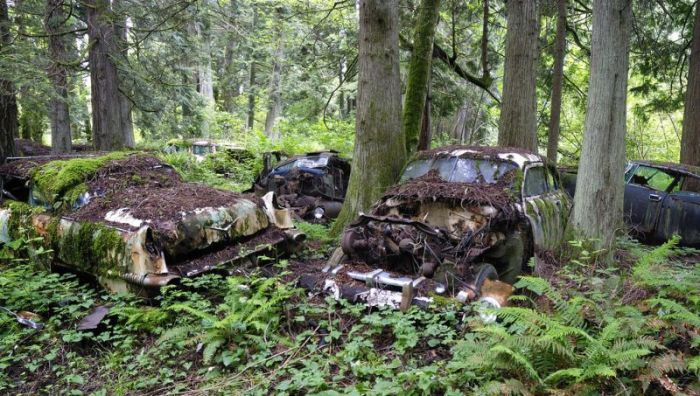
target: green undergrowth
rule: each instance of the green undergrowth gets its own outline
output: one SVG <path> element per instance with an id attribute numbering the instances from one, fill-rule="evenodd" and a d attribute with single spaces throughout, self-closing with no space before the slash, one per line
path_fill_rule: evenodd
<path id="1" fill-rule="evenodd" d="M 232 158 L 224 152 L 206 156 L 204 160 L 200 162 L 192 155 L 182 152 L 169 154 L 161 153 L 158 155 L 160 159 L 172 166 L 183 178 L 186 182 L 195 182 L 204 183 L 213 187 L 238 192 L 243 191 L 251 187 L 256 176 L 259 172 L 261 168 L 261 159 L 255 157 L 241 161 Z"/>
<path id="2" fill-rule="evenodd" d="M 600 265 L 584 254 L 557 267 L 556 271 L 543 277 L 531 276 L 521 278 L 510 306 L 496 311 L 497 322 L 485 324 L 471 307 L 447 301 L 433 309 L 413 308 L 406 313 L 365 307 L 309 295 L 281 277 L 207 275 L 184 280 L 180 286 L 168 286 L 150 302 L 128 295 L 109 295 L 71 275 L 44 272 L 28 262 L 0 263 L 0 305 L 14 312 L 26 310 L 40 315 L 44 328 L 37 331 L 22 326 L 9 314 L 0 311 L 0 393 L 138 394 L 153 393 L 226 394 L 635 394 L 692 394 L 700 391 L 700 304 L 698 252 L 676 247 L 674 241 L 653 249 L 625 240 L 616 255 L 621 261 L 611 266 Z M 76 331 L 77 322 L 98 304 L 113 307 L 99 331 Z M 313 240 L 323 235 L 321 226 L 305 225 Z M 290 268 L 281 260 L 277 268 Z"/>

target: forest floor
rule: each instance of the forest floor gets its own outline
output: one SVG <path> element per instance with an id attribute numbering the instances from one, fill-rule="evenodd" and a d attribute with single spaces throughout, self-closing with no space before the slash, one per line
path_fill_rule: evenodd
<path id="1" fill-rule="evenodd" d="M 0 263 L 0 305 L 12 312 L 31 311 L 44 328 L 37 330 L 21 325 L 13 316 L 0 311 L 0 393 L 23 394 L 325 394 L 653 394 L 700 394 L 700 251 L 675 247 L 675 241 L 659 247 L 644 246 L 628 238 L 618 240 L 614 264 L 603 264 L 598 253 L 579 241 L 569 242 L 560 253 L 539 253 L 530 275 L 520 278 L 510 305 L 497 311 L 498 321 L 485 324 L 475 307 L 444 299 L 428 309 L 411 308 L 408 312 L 370 308 L 303 291 L 296 284 L 298 272 L 320 269 L 337 244 L 324 226 L 301 222 L 297 224 L 308 236 L 305 249 L 289 257 L 264 260 L 275 269 L 272 277 L 269 271 L 229 277 L 206 275 L 182 281 L 182 285 L 165 287 L 153 298 L 109 294 L 75 275 L 42 269 L 21 253 L 34 242 L 23 240 L 3 248 Z M 225 180 L 177 157 L 172 162 L 187 182 L 197 178 L 218 186 L 229 183 L 246 184 L 239 180 Z M 81 320 L 98 306 L 109 306 L 109 314 L 96 330 L 77 330 Z"/>

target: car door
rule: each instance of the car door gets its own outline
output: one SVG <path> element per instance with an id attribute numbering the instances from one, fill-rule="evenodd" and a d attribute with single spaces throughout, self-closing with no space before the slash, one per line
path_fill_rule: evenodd
<path id="1" fill-rule="evenodd" d="M 700 178 L 690 175 L 680 176 L 681 179 L 675 188 L 669 193 L 667 198 L 663 202 L 658 224 L 655 231 L 654 238 L 659 241 L 664 241 L 669 239 L 675 234 L 679 235 L 681 239 L 680 243 L 685 246 L 700 247 Z"/>
<path id="2" fill-rule="evenodd" d="M 652 166 L 640 164 L 630 171 L 631 175 L 625 186 L 624 203 L 625 220 L 631 228 L 641 236 L 646 238 L 652 237 L 661 212 L 662 204 L 668 195 L 668 192 L 676 182 L 676 176 L 666 170 Z"/>
<path id="3" fill-rule="evenodd" d="M 563 230 L 561 224 L 561 209 L 562 203 L 561 192 L 557 190 L 553 190 L 549 187 L 547 171 L 545 167 L 542 163 L 534 163 L 526 166 L 522 189 L 523 210 L 531 224 L 534 243 L 536 248 L 550 250 L 556 248 L 561 240 L 563 234 Z"/>
<path id="4" fill-rule="evenodd" d="M 557 245 L 563 241 L 571 210 L 573 204 L 569 194 L 564 187 L 559 174 L 555 167 L 551 166 L 547 166 L 546 170 L 547 174 L 548 188 L 550 199 L 554 203 L 557 216 L 557 223 L 556 223 L 558 239 Z"/>

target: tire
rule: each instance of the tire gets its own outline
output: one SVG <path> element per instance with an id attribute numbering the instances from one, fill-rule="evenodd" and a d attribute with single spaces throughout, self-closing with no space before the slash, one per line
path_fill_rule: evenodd
<path id="1" fill-rule="evenodd" d="M 487 263 L 482 263 L 479 268 L 476 275 L 474 285 L 480 296 L 482 287 L 486 279 L 493 280 L 499 280 L 497 269 L 491 264 Z"/>

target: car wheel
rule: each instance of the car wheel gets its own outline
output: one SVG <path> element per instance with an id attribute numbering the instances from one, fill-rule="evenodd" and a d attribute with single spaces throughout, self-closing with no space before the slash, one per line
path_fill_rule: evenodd
<path id="1" fill-rule="evenodd" d="M 493 280 L 498 280 L 498 273 L 495 267 L 492 264 L 486 263 L 481 264 L 476 272 L 476 276 L 474 281 L 474 285 L 479 294 L 481 293 L 481 289 L 486 279 Z"/>

